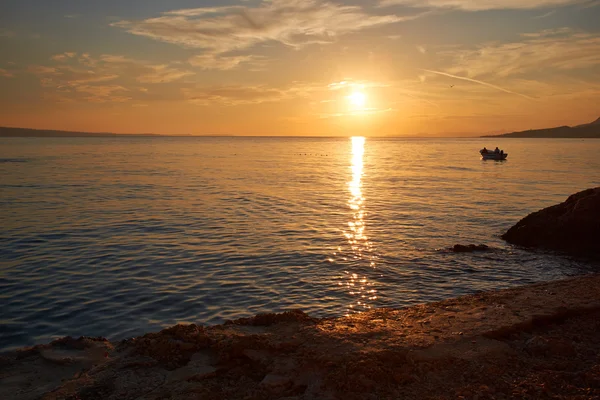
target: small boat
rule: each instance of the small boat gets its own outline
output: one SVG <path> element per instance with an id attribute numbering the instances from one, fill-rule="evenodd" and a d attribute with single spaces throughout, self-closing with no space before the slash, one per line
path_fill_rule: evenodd
<path id="1" fill-rule="evenodd" d="M 508 153 L 506 153 L 502 150 L 489 150 L 484 147 L 484 148 L 479 151 L 483 160 L 495 160 L 499 161 L 506 160 Z"/>

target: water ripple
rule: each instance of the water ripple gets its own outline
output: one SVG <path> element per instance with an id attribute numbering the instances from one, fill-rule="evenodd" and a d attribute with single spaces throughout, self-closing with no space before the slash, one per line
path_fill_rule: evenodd
<path id="1" fill-rule="evenodd" d="M 335 316 L 375 307 L 400 307 L 472 292 L 505 287 L 588 272 L 593 265 L 543 252 L 529 253 L 506 245 L 497 236 L 528 213 L 563 200 L 572 192 L 600 184 L 599 142 L 505 140 L 503 145 L 511 154 L 510 163 L 481 162 L 476 152 L 485 142 L 461 140 L 203 138 L 155 139 L 70 139 L 2 140 L 0 148 L 0 201 L 3 230 L 0 234 L 0 350 L 32 344 L 63 335 L 101 335 L 120 339 L 181 322 L 212 324 L 257 313 L 299 308 L 317 316 Z M 437 250 L 457 244 L 485 243 L 497 249 L 489 253 L 456 254 Z"/>

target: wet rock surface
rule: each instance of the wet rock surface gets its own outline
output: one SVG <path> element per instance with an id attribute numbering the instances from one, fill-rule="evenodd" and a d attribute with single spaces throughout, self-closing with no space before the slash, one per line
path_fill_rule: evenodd
<path id="1" fill-rule="evenodd" d="M 501 238 L 510 243 L 526 247 L 540 248 L 563 252 L 576 256 L 587 256 L 600 257 L 600 186 L 573 194 L 564 202 L 533 213 L 524 218 L 506 232 Z"/>
<path id="2" fill-rule="evenodd" d="M 491 250 L 493 249 L 488 246 L 484 244 L 474 245 L 476 244 L 470 244 L 466 245 L 460 244 L 455 244 L 452 248 L 448 249 L 456 253 L 478 252 L 492 251 Z"/>
<path id="3" fill-rule="evenodd" d="M 600 275 L 578 278 L 468 296 L 399 310 L 379 309 L 343 318 L 314 319 L 300 311 L 261 315 L 216 326 L 180 325 L 115 344 L 100 338 L 65 339 L 0 356 L 0 398 L 17 400 L 166 399 L 427 399 L 505 399 L 510 398 L 587 399 L 600 397 Z"/>

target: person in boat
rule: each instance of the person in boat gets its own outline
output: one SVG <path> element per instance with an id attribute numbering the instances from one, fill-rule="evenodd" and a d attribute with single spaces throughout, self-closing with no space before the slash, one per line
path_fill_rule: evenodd
<path id="1" fill-rule="evenodd" d="M 496 154 L 500 153 L 500 151 L 498 147 L 496 147 L 494 151 Z"/>
<path id="2" fill-rule="evenodd" d="M 486 147 L 484 147 L 482 151 L 483 154 L 486 154 L 488 151 Z"/>

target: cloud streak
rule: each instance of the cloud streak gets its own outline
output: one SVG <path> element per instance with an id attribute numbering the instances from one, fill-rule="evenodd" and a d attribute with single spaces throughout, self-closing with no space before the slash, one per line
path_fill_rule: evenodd
<path id="1" fill-rule="evenodd" d="M 509 90 L 505 88 L 495 85 L 482 81 L 465 77 L 455 75 L 438 71 L 424 69 L 425 72 L 427 72 L 456 79 L 475 83 L 495 89 L 503 92 L 520 96 L 527 99 L 534 100 L 534 98 L 514 91 Z"/>
<path id="2" fill-rule="evenodd" d="M 449 63 L 453 65 L 447 72 L 457 75 L 465 75 L 471 78 L 490 77 L 505 77 L 530 73 L 540 74 L 540 72 L 557 71 L 563 72 L 596 67 L 600 65 L 600 35 L 587 33 L 577 32 L 567 28 L 552 30 L 545 30 L 538 32 L 523 34 L 523 40 L 518 42 L 502 43 L 488 43 L 473 49 L 456 50 L 440 54 L 450 58 Z"/>
<path id="3" fill-rule="evenodd" d="M 533 17 L 533 19 L 543 19 L 551 16 L 555 14 L 556 14 L 556 10 L 552 10 L 550 11 L 545 13 L 537 16 Z"/>

